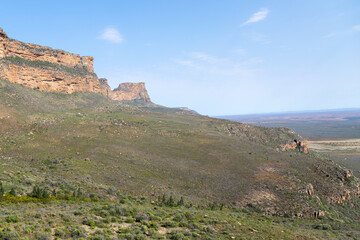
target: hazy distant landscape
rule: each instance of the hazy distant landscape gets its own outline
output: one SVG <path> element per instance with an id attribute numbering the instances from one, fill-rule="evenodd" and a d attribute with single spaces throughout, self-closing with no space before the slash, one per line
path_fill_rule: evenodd
<path id="1" fill-rule="evenodd" d="M 360 239 L 360 34 L 360 2 L 355 0 L 280 1 L 215 1 L 203 0 L 164 1 L 115 1 L 23 1 L 2 1 L 0 19 L 0 240 L 147 240 L 158 239 L 181 240 L 261 240 Z"/>
<path id="2" fill-rule="evenodd" d="M 219 118 L 242 122 L 254 125 L 272 127 L 286 127 L 293 130 L 309 140 L 336 139 L 345 139 L 360 138 L 360 109 L 341 109 L 339 110 L 329 110 L 308 112 L 263 114 L 243 115 L 219 116 Z"/>
<path id="3" fill-rule="evenodd" d="M 341 109 L 337 110 L 329 110 L 308 112 L 284 113 L 245 115 L 221 116 L 220 118 L 243 122 L 254 125 L 270 127 L 286 127 L 291 129 L 303 136 L 308 140 L 310 149 L 325 154 L 334 159 L 341 164 L 353 170 L 356 176 L 360 177 L 360 109 Z"/>

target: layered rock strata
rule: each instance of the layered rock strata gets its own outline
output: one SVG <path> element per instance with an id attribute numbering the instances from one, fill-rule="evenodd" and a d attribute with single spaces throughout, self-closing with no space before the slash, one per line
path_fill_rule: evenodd
<path id="1" fill-rule="evenodd" d="M 94 58 L 89 56 L 82 56 L 64 51 L 38 45 L 22 42 L 9 38 L 5 32 L 0 27 L 0 78 L 31 88 L 52 92 L 65 93 L 70 94 L 74 92 L 93 92 L 105 95 L 117 101 L 134 100 L 148 102 L 150 99 L 145 88 L 144 83 L 126 83 L 122 84 L 112 92 L 108 84 L 106 79 L 99 79 L 94 72 L 93 64 Z"/>
<path id="2" fill-rule="evenodd" d="M 150 98 L 145 87 L 145 83 L 141 82 L 142 83 L 123 83 L 118 86 L 118 88 L 114 89 L 110 94 L 110 98 L 114 100 L 120 101 L 127 100 L 125 101 L 130 101 L 134 100 L 137 101 L 150 102 Z"/>

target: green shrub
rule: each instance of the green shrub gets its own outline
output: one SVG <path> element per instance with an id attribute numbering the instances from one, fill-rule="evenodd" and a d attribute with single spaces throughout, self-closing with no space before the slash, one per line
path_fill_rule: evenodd
<path id="1" fill-rule="evenodd" d="M 53 237 L 49 234 L 42 232 L 38 232 L 37 234 L 36 232 L 35 238 L 38 240 L 51 240 L 52 238 Z"/>
<path id="2" fill-rule="evenodd" d="M 55 229 L 54 235 L 57 237 L 64 237 L 65 235 L 64 230 L 62 228 L 59 228 Z"/>
<path id="3" fill-rule="evenodd" d="M 35 229 L 32 225 L 31 227 L 29 226 L 27 227 L 25 227 L 23 231 L 24 231 L 25 235 L 26 234 L 32 233 Z"/>
<path id="4" fill-rule="evenodd" d="M 48 192 L 45 188 L 41 188 L 37 186 L 34 186 L 32 192 L 27 196 L 40 199 L 46 199 L 50 198 L 50 196 Z"/>
<path id="5" fill-rule="evenodd" d="M 159 229 L 159 226 L 157 222 L 152 221 L 147 224 L 148 228 L 151 228 L 157 230 Z"/>
<path id="6" fill-rule="evenodd" d="M 184 218 L 182 216 L 178 214 L 179 215 L 176 215 L 173 219 L 173 221 L 179 222 Z"/>
<path id="7" fill-rule="evenodd" d="M 128 217 L 125 222 L 128 223 L 134 223 L 135 221 L 132 217 Z"/>
<path id="8" fill-rule="evenodd" d="M 4 190 L 2 182 L 0 182 L 0 200 L 2 198 L 5 192 L 5 190 Z"/>
<path id="9" fill-rule="evenodd" d="M 15 188 L 11 188 L 10 192 L 8 193 L 12 196 L 16 196 L 16 193 Z"/>
<path id="10" fill-rule="evenodd" d="M 167 228 L 172 228 L 177 226 L 177 224 L 173 221 L 168 221 L 164 222 L 163 226 Z"/>
<path id="11" fill-rule="evenodd" d="M 169 239 L 177 240 L 181 240 L 186 239 L 184 235 L 181 231 L 175 230 L 173 231 L 172 232 L 168 234 Z"/>
<path id="12" fill-rule="evenodd" d="M 328 224 L 316 224 L 312 227 L 315 229 L 322 230 L 332 230 L 332 227 Z"/>
<path id="13" fill-rule="evenodd" d="M 92 227 L 92 228 L 96 226 L 96 223 L 94 219 L 89 218 L 85 218 L 84 220 L 83 218 L 82 224 Z"/>
<path id="14" fill-rule="evenodd" d="M 0 232 L 0 239 L 9 240 L 16 240 L 20 239 L 20 237 L 18 233 L 17 232 L 13 232 L 5 229 L 1 231 Z"/>
<path id="15" fill-rule="evenodd" d="M 6 217 L 6 222 L 11 223 L 16 223 L 20 221 L 19 217 L 18 219 L 18 216 L 15 215 L 11 215 Z"/>
<path id="16" fill-rule="evenodd" d="M 84 236 L 83 230 L 78 228 L 73 228 L 69 229 L 70 236 L 72 239 L 77 238 Z"/>
<path id="17" fill-rule="evenodd" d="M 146 213 L 140 212 L 138 213 L 136 213 L 136 218 L 135 216 L 136 222 L 149 221 L 149 217 Z"/>

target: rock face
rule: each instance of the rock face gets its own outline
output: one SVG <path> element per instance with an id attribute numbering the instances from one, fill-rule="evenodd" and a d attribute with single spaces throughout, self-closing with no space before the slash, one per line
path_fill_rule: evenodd
<path id="1" fill-rule="evenodd" d="M 106 89 L 100 83 L 93 69 L 93 57 L 84 57 L 61 50 L 56 50 L 51 48 L 33 44 L 25 43 L 9 38 L 4 31 L 0 28 L 0 77 L 15 83 L 21 84 L 31 88 L 35 88 L 44 91 L 58 92 L 63 93 L 84 92 L 86 91 L 106 94 Z"/>
<path id="2" fill-rule="evenodd" d="M 298 141 L 295 139 L 294 141 L 283 145 L 281 148 L 281 151 L 293 150 L 296 149 L 300 152 L 304 153 L 308 153 L 309 152 L 308 148 L 308 144 L 305 140 L 305 142 Z"/>
<path id="3" fill-rule="evenodd" d="M 103 90 L 101 91 L 105 93 L 108 98 L 111 92 L 111 89 L 109 85 L 108 84 L 108 80 L 105 78 L 99 78 L 100 86 L 100 88 Z"/>
<path id="4" fill-rule="evenodd" d="M 110 98 L 114 100 L 121 101 L 125 100 L 129 101 L 136 100 L 134 101 L 150 102 L 150 98 L 145 87 L 145 83 L 141 82 L 142 83 L 123 83 L 118 86 L 118 88 L 114 89 L 110 94 Z"/>
<path id="5" fill-rule="evenodd" d="M 112 93 L 106 79 L 99 79 L 94 72 L 93 64 L 94 58 L 89 56 L 82 56 L 64 51 L 38 45 L 22 42 L 9 38 L 5 32 L 0 28 L 0 78 L 32 88 L 38 89 L 42 91 L 46 91 L 63 93 L 84 92 L 93 92 L 105 95 L 118 101 L 129 100 L 138 100 L 148 102 L 150 99 L 143 83 L 133 84 L 128 83 L 121 85 Z"/>

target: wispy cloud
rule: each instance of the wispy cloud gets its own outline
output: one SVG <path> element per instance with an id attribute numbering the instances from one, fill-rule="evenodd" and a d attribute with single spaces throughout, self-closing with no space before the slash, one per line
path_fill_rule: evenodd
<path id="1" fill-rule="evenodd" d="M 252 41 L 259 42 L 263 44 L 270 44 L 271 42 L 266 35 L 262 34 L 263 33 L 253 32 L 245 32 L 242 34 L 245 38 L 246 37 L 252 40 Z"/>
<path id="2" fill-rule="evenodd" d="M 234 52 L 242 56 L 246 55 L 246 53 L 247 53 L 245 49 L 235 49 Z"/>
<path id="3" fill-rule="evenodd" d="M 337 36 L 342 35 L 350 34 L 356 32 L 360 32 L 360 25 L 356 25 L 354 26 L 349 29 L 341 31 L 329 33 L 329 34 L 322 36 L 325 38 L 329 38 Z"/>
<path id="4" fill-rule="evenodd" d="M 100 36 L 99 38 L 103 40 L 105 40 L 114 43 L 119 43 L 123 42 L 123 38 L 122 36 L 116 28 L 112 27 L 107 27 Z"/>
<path id="5" fill-rule="evenodd" d="M 264 8 L 262 9 L 261 9 L 257 12 L 252 15 L 247 21 L 242 24 L 242 26 L 257 22 L 258 22 L 265 19 L 269 13 L 269 10 Z"/>
<path id="6" fill-rule="evenodd" d="M 360 31 L 360 25 L 356 25 L 352 27 L 352 30 L 358 32 L 356 31 Z"/>
<path id="7" fill-rule="evenodd" d="M 188 54 L 188 59 L 174 59 L 173 61 L 178 64 L 189 68 L 202 73 L 208 73 L 220 75 L 225 76 L 241 76 L 250 75 L 256 70 L 252 67 L 255 65 L 261 63 L 262 59 L 254 58 L 247 59 L 243 61 L 234 61 L 231 59 L 218 57 L 210 55 L 205 53 L 199 52 L 193 52 Z"/>
<path id="8" fill-rule="evenodd" d="M 204 53 L 198 52 L 193 52 L 189 54 L 191 57 L 205 62 L 212 63 L 218 63 L 223 61 L 225 60 L 214 56 L 212 56 Z"/>
<path id="9" fill-rule="evenodd" d="M 184 60 L 174 59 L 174 62 L 181 65 L 189 67 L 195 67 L 195 65 L 193 61 L 189 60 Z"/>
<path id="10" fill-rule="evenodd" d="M 334 33 L 330 33 L 323 36 L 323 38 L 330 38 L 338 35 L 342 33 L 336 32 L 332 32 Z"/>

